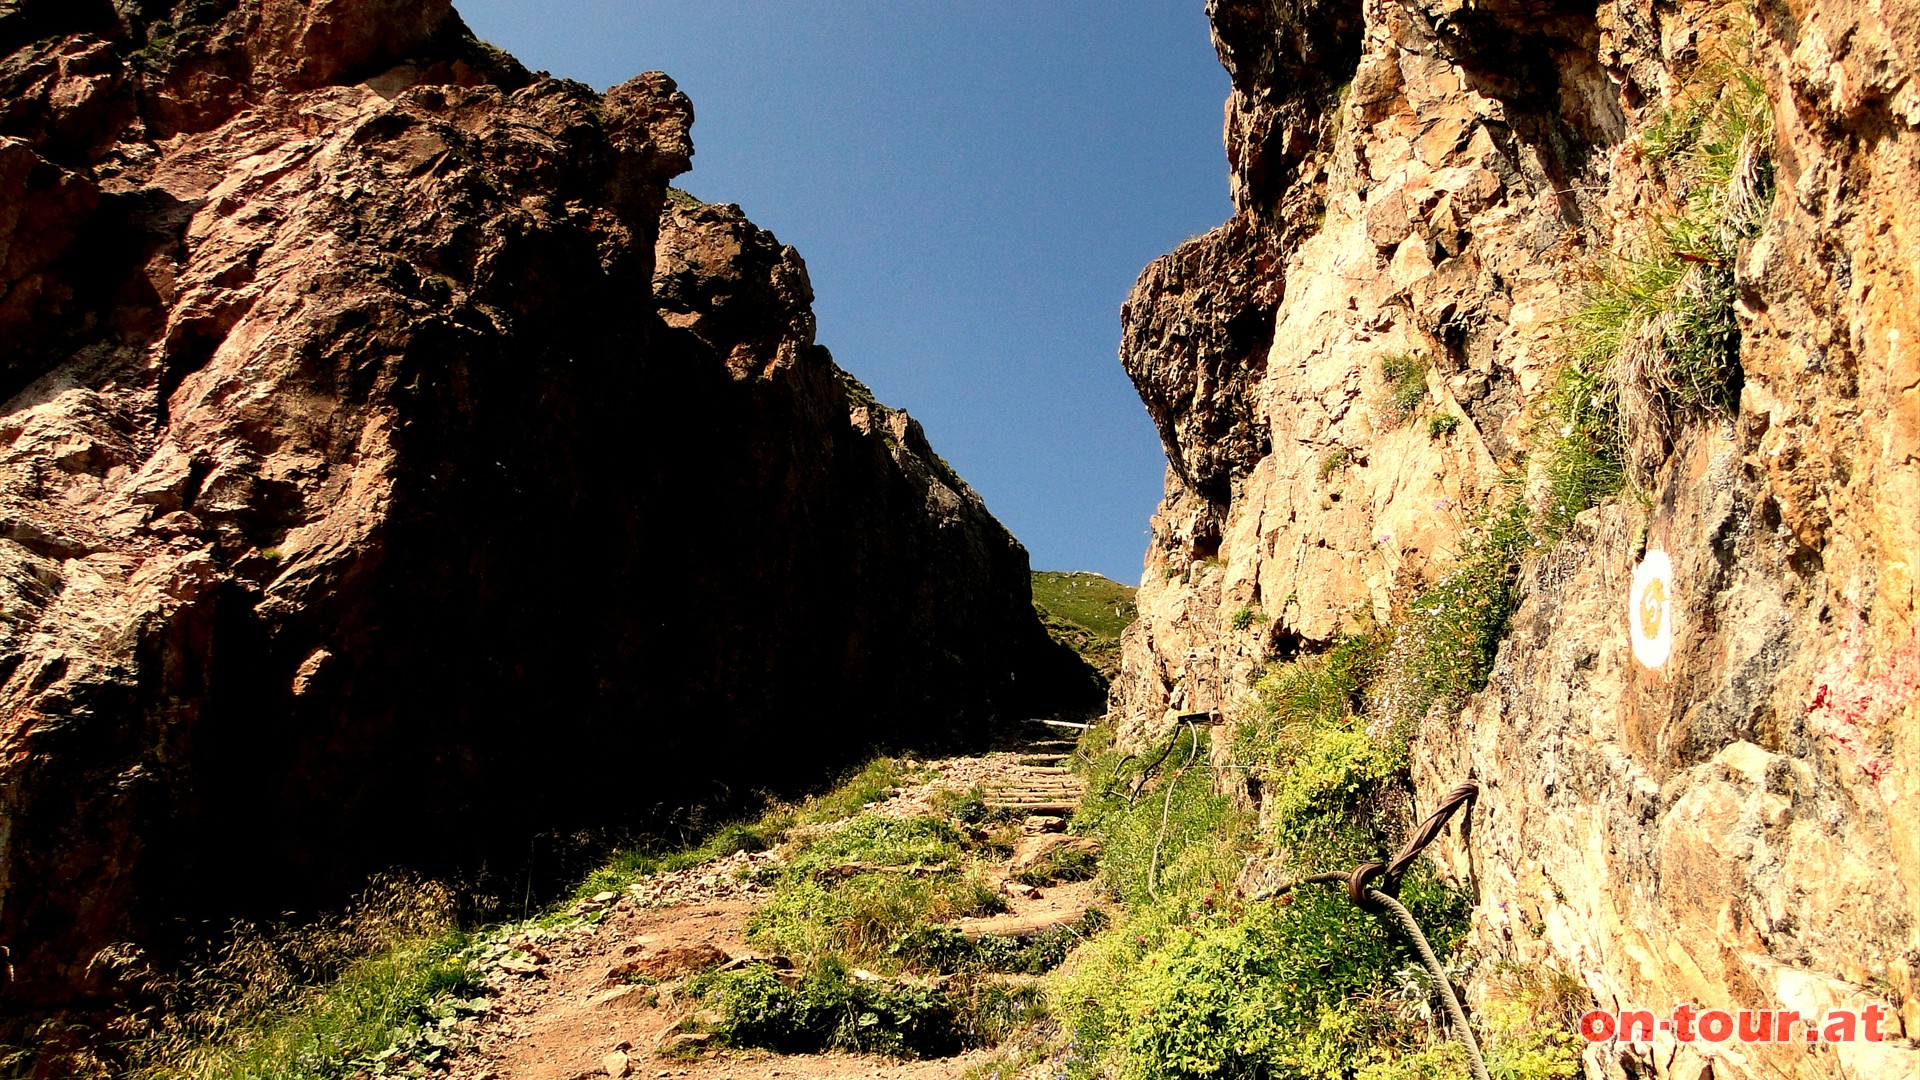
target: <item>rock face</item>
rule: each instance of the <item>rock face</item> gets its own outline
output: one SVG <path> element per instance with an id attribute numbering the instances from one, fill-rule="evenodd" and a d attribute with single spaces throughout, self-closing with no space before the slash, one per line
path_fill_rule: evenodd
<path id="1" fill-rule="evenodd" d="M 1474 943 L 1486 957 L 1575 974 L 1603 1007 L 1797 1007 L 1890 1003 L 1904 1018 L 1892 1040 L 1821 1050 L 1657 1042 L 1652 1051 L 1589 1050 L 1592 1075 L 1908 1077 L 1919 1073 L 1920 947 L 1920 732 L 1915 560 L 1920 554 L 1920 293 L 1914 193 L 1920 190 L 1920 21 L 1909 8 L 1836 0 L 1761 6 L 1752 33 L 1753 69 L 1771 109 L 1777 197 L 1732 270 L 1743 382 L 1735 413 L 1633 440 L 1642 491 L 1590 509 L 1522 568 L 1522 600 L 1484 693 L 1426 717 L 1412 747 L 1417 795 L 1427 805 L 1467 773 L 1484 785 L 1472 831 L 1444 859 L 1478 894 Z M 1457 2 L 1277 3 L 1210 0 L 1216 46 L 1234 81 L 1225 131 L 1237 216 L 1147 268 L 1126 306 L 1122 361 L 1160 427 L 1171 464 L 1112 707 L 1125 735 L 1159 735 L 1169 711 L 1233 710 L 1261 665 L 1324 649 L 1347 633 L 1388 622 L 1449 566 L 1475 509 L 1511 481 L 1538 503 L 1545 489 L 1537 438 L 1570 315 L 1595 270 L 1686 196 L 1646 150 L 1713 42 L 1709 5 Z M 1670 661 L 1652 670 L 1630 653 L 1627 601 L 1633 567 L 1648 547 L 1672 556 L 1676 636 Z M 1405 354 L 1428 365 L 1423 403 L 1403 422 L 1380 361 Z"/>
<path id="2" fill-rule="evenodd" d="M 445 0 L 234 0 L 188 3 L 25 0 L 0 9 L 0 732 L 0 993 L 21 1007 L 55 1007 L 105 990 L 93 953 L 162 919 L 313 899 L 371 867 L 444 865 L 526 848 L 533 832 L 630 820 L 648 811 L 843 759 L 867 744 L 955 733 L 996 713 L 1046 707 L 1083 673 L 1046 639 L 1030 608 L 1026 554 L 903 414 L 880 406 L 815 343 L 805 265 L 735 209 L 668 199 L 667 179 L 689 167 L 691 106 L 664 75 L 647 74 L 606 93 L 536 75 L 471 37 Z"/>

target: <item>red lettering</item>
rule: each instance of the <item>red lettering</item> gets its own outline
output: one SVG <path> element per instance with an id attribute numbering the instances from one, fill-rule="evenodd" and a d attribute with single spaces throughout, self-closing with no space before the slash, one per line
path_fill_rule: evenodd
<path id="1" fill-rule="evenodd" d="M 1861 1017 L 1864 1024 L 1864 1038 L 1867 1043 L 1879 1043 L 1884 1041 L 1885 1036 L 1881 1029 L 1881 1025 L 1887 1017 L 1887 1011 L 1877 1004 L 1872 1004 L 1862 1011 Z"/>
<path id="2" fill-rule="evenodd" d="M 1826 1012 L 1826 1020 L 1822 1032 L 1822 1040 L 1829 1043 L 1852 1042 L 1857 1038 L 1857 1016 L 1852 1010 L 1842 1009 L 1833 1009 Z"/>
<path id="3" fill-rule="evenodd" d="M 1727 1041 L 1733 1034 L 1734 1018 L 1724 1010 L 1710 1010 L 1700 1015 L 1699 1032 L 1701 1037 L 1710 1042 L 1718 1043 Z"/>
<path id="4" fill-rule="evenodd" d="M 1649 1042 L 1653 1040 L 1656 1024 L 1654 1015 L 1650 1010 L 1622 1011 L 1618 1019 L 1618 1033 L 1620 1041 L 1635 1042 Z"/>
<path id="5" fill-rule="evenodd" d="M 1609 1013 L 1599 1010 L 1590 1010 L 1582 1016 L 1579 1022 L 1579 1034 L 1590 1043 L 1609 1041 L 1614 1037 L 1616 1029 L 1614 1017 Z"/>
<path id="6" fill-rule="evenodd" d="M 1775 1013 L 1775 1032 L 1774 1041 L 1783 1042 L 1789 1041 L 1792 1036 L 1792 1027 L 1801 1020 L 1800 1014 L 1795 1010 L 1783 1010 Z"/>
<path id="7" fill-rule="evenodd" d="M 1695 1038 L 1693 1023 L 1695 1016 L 1694 1009 L 1690 1003 L 1683 1003 L 1674 1008 L 1673 1019 L 1674 1033 L 1676 1040 L 1682 1043 L 1691 1043 Z"/>
<path id="8" fill-rule="evenodd" d="M 1772 1029 L 1772 1013 L 1767 1010 L 1741 1009 L 1738 1014 L 1740 1040 L 1744 1043 L 1761 1043 L 1770 1041 L 1770 1036 Z"/>

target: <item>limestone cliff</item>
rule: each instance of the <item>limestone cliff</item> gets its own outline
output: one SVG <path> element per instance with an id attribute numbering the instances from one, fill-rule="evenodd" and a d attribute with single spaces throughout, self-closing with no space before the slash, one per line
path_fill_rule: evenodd
<path id="1" fill-rule="evenodd" d="M 1601 1006 L 1821 1007 L 1891 1001 L 1905 1025 L 1887 1044 L 1821 1050 L 1656 1043 L 1651 1053 L 1589 1051 L 1592 1075 L 1908 1077 L 1919 1072 L 1920 924 L 1920 730 L 1915 558 L 1920 552 L 1920 293 L 1914 193 L 1920 190 L 1920 17 L 1910 5 L 1824 0 L 1759 5 L 1399 0 L 1209 0 L 1216 47 L 1233 80 L 1225 131 L 1236 217 L 1148 267 L 1125 306 L 1122 360 L 1159 427 L 1171 462 L 1112 708 L 1125 735 L 1160 734 L 1169 710 L 1233 712 L 1262 665 L 1324 650 L 1346 634 L 1394 623 L 1472 540 L 1477 510 L 1518 497 L 1539 521 L 1567 518 L 1520 563 L 1518 603 L 1483 692 L 1420 718 L 1410 754 L 1422 804 L 1470 773 L 1484 785 L 1472 831 L 1444 859 L 1478 897 L 1473 944 L 1491 959 L 1574 974 Z M 1652 237 L 1685 286 L 1717 274 L 1734 367 L 1711 402 L 1628 366 L 1597 373 L 1618 395 L 1623 491 L 1570 504 L 1552 473 L 1557 391 L 1581 314 L 1646 255 Z M 1734 172 L 1711 191 L 1665 159 L 1690 108 L 1736 78 L 1752 80 L 1764 139 L 1726 149 Z M 1649 550 L 1671 556 L 1673 653 L 1655 668 L 1630 652 L 1628 598 L 1634 568 Z M 1725 256 L 1688 248 L 1687 208 L 1716 193 L 1758 207 L 1751 222 L 1712 238 Z M 1624 355 L 1681 339 L 1667 313 Z"/>
<path id="2" fill-rule="evenodd" d="M 392 862 L 431 868 L 526 849 L 534 832 L 631 821 L 657 808 L 794 776 L 875 743 L 951 735 L 1001 713 L 1048 707 L 1082 675 L 1051 646 L 1030 609 L 1026 553 L 931 450 L 915 422 L 878 404 L 815 343 L 805 265 L 734 209 L 669 199 L 668 178 L 689 168 L 691 105 L 664 75 L 646 74 L 606 93 L 535 74 L 472 38 L 445 0 L 26 0 L 0 7 L 0 734 L 0 996 L 36 1008 L 106 991 L 93 952 L 165 919 L 312 901 Z"/>

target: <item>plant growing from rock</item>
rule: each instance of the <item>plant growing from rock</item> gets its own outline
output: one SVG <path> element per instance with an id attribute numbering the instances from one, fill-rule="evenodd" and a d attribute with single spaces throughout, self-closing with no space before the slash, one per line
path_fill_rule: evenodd
<path id="1" fill-rule="evenodd" d="M 1350 450 L 1343 446 L 1335 446 L 1322 457 L 1318 470 L 1318 478 L 1324 484 L 1336 475 L 1346 470 L 1353 463 L 1353 456 Z"/>
<path id="2" fill-rule="evenodd" d="M 1549 453 L 1571 460 L 1548 468 L 1555 494 L 1548 521 L 1559 528 L 1590 501 L 1612 493 L 1607 474 L 1616 467 L 1644 482 L 1684 423 L 1735 413 L 1742 383 L 1739 328 L 1734 316 L 1735 266 L 1742 243 L 1758 235 L 1773 197 L 1771 112 L 1763 79 L 1753 65 L 1749 30 L 1727 26 L 1719 36 L 1718 51 L 1698 64 L 1640 143 L 1650 169 L 1676 192 L 1677 212 L 1651 217 L 1624 256 L 1599 264 L 1566 328 L 1564 369 L 1549 400 Z"/>
<path id="3" fill-rule="evenodd" d="M 1387 389 L 1387 396 L 1384 408 L 1386 417 L 1391 425 L 1403 424 L 1426 399 L 1428 363 L 1409 354 L 1391 354 L 1380 360 L 1380 370 Z"/>

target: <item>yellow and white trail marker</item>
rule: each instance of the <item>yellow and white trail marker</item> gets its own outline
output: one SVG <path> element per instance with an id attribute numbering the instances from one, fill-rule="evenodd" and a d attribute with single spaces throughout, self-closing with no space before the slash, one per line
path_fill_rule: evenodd
<path id="1" fill-rule="evenodd" d="M 1671 656 L 1673 641 L 1673 570 L 1671 561 L 1665 551 L 1648 550 L 1633 572 L 1628 611 L 1633 654 L 1640 663 L 1650 669 L 1661 668 Z"/>

